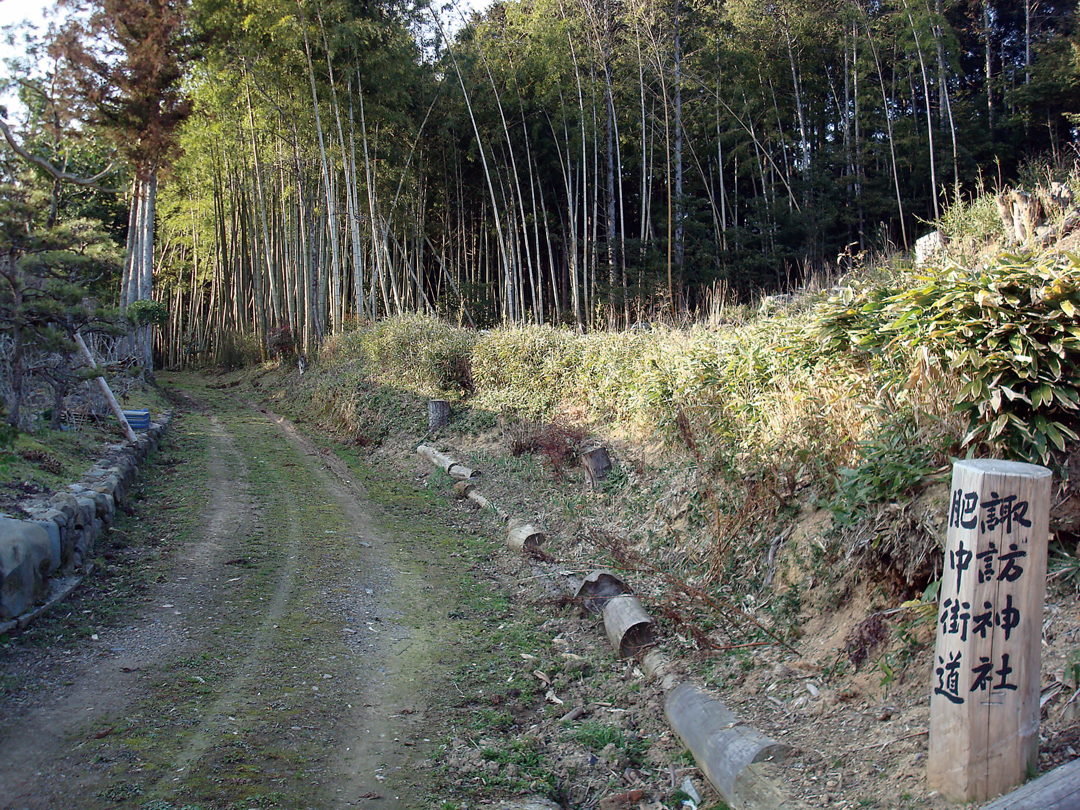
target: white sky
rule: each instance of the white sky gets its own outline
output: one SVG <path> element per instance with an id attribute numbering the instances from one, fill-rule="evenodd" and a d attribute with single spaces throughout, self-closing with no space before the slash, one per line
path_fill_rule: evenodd
<path id="1" fill-rule="evenodd" d="M 51 2 L 44 3 L 40 0 L 0 0 L 0 27 L 27 20 L 36 25 L 40 31 L 44 31 L 44 11 L 52 6 Z M 0 33 L 0 60 L 25 55 L 25 50 L 16 42 L 15 46 L 10 45 L 6 35 Z M 20 105 L 13 93 L 0 93 L 0 104 L 7 105 L 16 118 Z M 0 76 L 9 76 L 6 65 L 0 64 Z"/>
<path id="2" fill-rule="evenodd" d="M 28 18 L 36 20 L 42 20 L 43 7 L 50 4 L 44 4 L 39 0 L 0 0 L 0 25 L 6 24 Z"/>

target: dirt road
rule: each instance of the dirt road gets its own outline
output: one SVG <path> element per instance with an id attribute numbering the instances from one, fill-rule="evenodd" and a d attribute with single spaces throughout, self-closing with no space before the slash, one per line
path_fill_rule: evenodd
<path id="1" fill-rule="evenodd" d="M 454 607 L 434 549 L 418 548 L 407 530 L 410 518 L 373 505 L 352 472 L 337 458 L 317 449 L 283 418 L 205 388 L 189 394 L 151 466 L 144 470 L 131 513 L 98 548 L 97 568 L 72 598 L 24 636 L 0 645 L 0 808 L 150 808 L 157 810 L 275 807 L 287 808 L 416 807 L 429 805 L 425 760 L 432 756 L 432 742 L 425 738 L 425 695 L 439 686 L 442 617 Z"/>

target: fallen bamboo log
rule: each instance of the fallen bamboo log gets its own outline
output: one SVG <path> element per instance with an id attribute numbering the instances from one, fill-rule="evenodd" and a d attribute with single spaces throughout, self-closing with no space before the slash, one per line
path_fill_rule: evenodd
<path id="1" fill-rule="evenodd" d="M 693 756 L 699 767 L 726 803 L 736 810 L 775 810 L 802 807 L 787 795 L 764 772 L 766 762 L 782 761 L 790 751 L 790 746 L 773 741 L 751 727 L 741 724 L 737 716 L 716 700 L 689 682 L 684 682 L 667 694 L 665 713 L 669 724 Z"/>
<path id="2" fill-rule="evenodd" d="M 603 608 L 603 613 L 606 635 L 620 658 L 632 658 L 656 643 L 652 628 L 652 620 L 635 596 L 625 594 L 609 598 Z"/>
<path id="3" fill-rule="evenodd" d="M 1017 789 L 986 805 L 982 810 L 1072 810 L 1080 806 L 1080 760 L 1073 760 L 1054 769 Z"/>
<path id="4" fill-rule="evenodd" d="M 501 519 L 505 521 L 510 520 L 507 513 L 476 491 L 474 484 L 470 481 L 459 481 L 455 486 L 455 491 L 456 497 L 463 499 L 467 498 L 482 509 L 492 511 Z"/>
<path id="5" fill-rule="evenodd" d="M 507 541 L 510 549 L 523 553 L 535 553 L 539 551 L 541 546 L 546 539 L 544 534 L 531 525 L 522 522 L 515 519 L 510 521 Z"/>
<path id="6" fill-rule="evenodd" d="M 481 475 L 480 471 L 475 471 L 463 465 L 451 458 L 429 446 L 420 444 L 415 451 L 452 477 L 463 480 L 470 480 Z"/>

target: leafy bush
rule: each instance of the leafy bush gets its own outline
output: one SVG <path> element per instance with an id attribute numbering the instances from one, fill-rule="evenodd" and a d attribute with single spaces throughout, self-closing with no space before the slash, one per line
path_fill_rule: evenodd
<path id="1" fill-rule="evenodd" d="M 1004 228 L 994 195 L 983 192 L 970 201 L 959 200 L 945 210 L 935 225 L 948 242 L 968 242 L 974 245 L 987 245 L 1004 236 Z"/>
<path id="2" fill-rule="evenodd" d="M 125 311 L 125 316 L 137 327 L 151 325 L 163 327 L 168 323 L 168 307 L 160 301 L 145 299 L 135 301 L 128 305 Z"/>
<path id="3" fill-rule="evenodd" d="M 474 390 L 471 354 L 476 340 L 475 334 L 434 318 L 416 314 L 409 314 L 386 319 L 369 326 L 337 336 L 327 349 L 329 355 L 340 353 L 350 356 L 358 354 L 367 371 L 423 396 L 468 395 Z"/>
<path id="4" fill-rule="evenodd" d="M 865 516 L 869 506 L 892 501 L 905 496 L 935 470 L 939 452 L 920 443 L 917 436 L 917 427 L 909 414 L 886 418 L 874 435 L 859 445 L 860 463 L 853 468 L 839 470 L 836 495 L 828 505 L 838 523 L 846 526 Z"/>
<path id="5" fill-rule="evenodd" d="M 523 413 L 537 416 L 549 413 L 568 395 L 579 348 L 579 338 L 575 333 L 546 326 L 496 328 L 476 343 L 472 354 L 473 374 L 478 388 L 484 392 L 484 403 L 495 410 L 507 408 Z"/>
<path id="6" fill-rule="evenodd" d="M 907 289 L 874 289 L 859 294 L 852 301 L 832 300 L 820 313 L 819 334 L 830 351 L 848 350 L 869 357 L 893 356 L 914 377 L 925 371 L 957 376 L 954 408 L 966 417 L 969 429 L 961 444 L 973 449 L 980 444 L 1015 459 L 1050 464 L 1068 441 L 1076 441 L 1080 422 L 1080 259 L 1070 253 L 1041 258 L 1004 254 L 980 271 L 951 267 L 929 271 Z"/>

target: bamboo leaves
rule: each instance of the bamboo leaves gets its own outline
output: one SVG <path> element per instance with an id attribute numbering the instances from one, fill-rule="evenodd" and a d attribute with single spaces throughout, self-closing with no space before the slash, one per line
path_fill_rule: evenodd
<path id="1" fill-rule="evenodd" d="M 1064 451 L 1066 441 L 1076 441 L 1080 420 L 1080 325 L 1075 321 L 1080 299 L 1080 260 L 1070 255 L 1047 259 L 1004 255 L 978 274 L 957 268 L 939 270 L 928 282 L 905 290 L 892 290 L 881 296 L 862 295 L 856 306 L 840 301 L 829 302 L 821 312 L 818 333 L 829 347 L 914 357 L 917 352 L 959 378 L 953 407 L 968 416 L 970 429 L 964 444 L 986 441 L 1021 459 L 1052 464 L 1054 453 Z"/>

